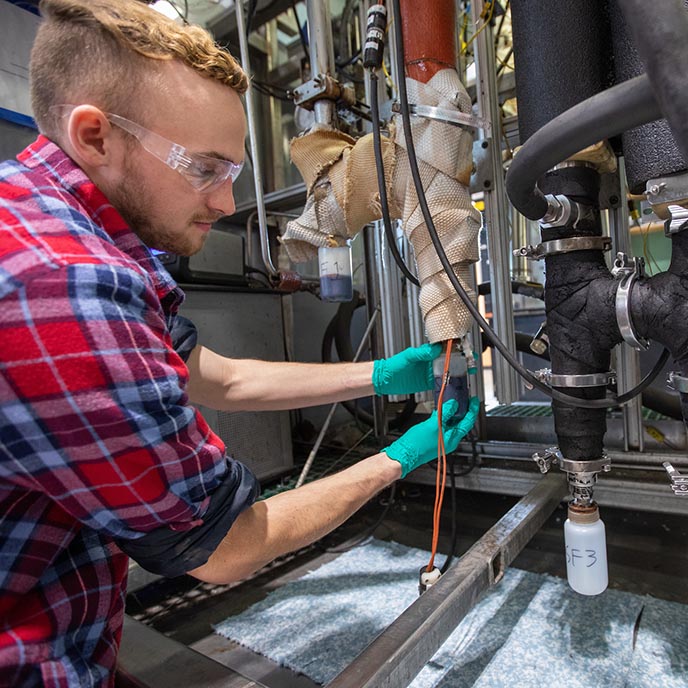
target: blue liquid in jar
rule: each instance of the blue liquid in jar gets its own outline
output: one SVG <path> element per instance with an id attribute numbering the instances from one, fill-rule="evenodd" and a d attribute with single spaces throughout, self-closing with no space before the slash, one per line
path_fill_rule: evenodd
<path id="1" fill-rule="evenodd" d="M 458 403 L 458 407 L 454 417 L 460 419 L 464 417 L 467 412 L 469 403 L 469 386 L 467 376 L 463 375 L 464 376 L 450 377 L 445 388 L 443 396 L 444 403 L 454 398 Z M 435 375 L 434 399 L 436 404 L 438 400 L 440 391 L 442 386 L 443 378 Z"/>
<path id="2" fill-rule="evenodd" d="M 320 280 L 320 296 L 322 301 L 337 302 L 347 302 L 352 300 L 353 296 L 353 288 L 352 277 L 348 275 L 328 274 L 330 275 L 321 275 Z"/>

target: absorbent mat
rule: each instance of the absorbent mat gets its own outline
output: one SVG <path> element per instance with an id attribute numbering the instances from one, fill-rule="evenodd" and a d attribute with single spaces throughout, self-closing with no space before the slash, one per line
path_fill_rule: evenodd
<path id="1" fill-rule="evenodd" d="M 597 597 L 585 597 L 571 591 L 564 579 L 509 568 L 499 584 L 485 593 L 410 685 L 414 688 L 537 688 L 560 685 L 570 688 L 676 688 L 688 686 L 688 606 L 611 589 Z M 392 542 L 372 540 L 273 592 L 243 612 L 215 625 L 216 632 L 323 685 L 335 677 L 380 633 L 417 598 L 418 569 L 428 561 L 429 552 Z"/>

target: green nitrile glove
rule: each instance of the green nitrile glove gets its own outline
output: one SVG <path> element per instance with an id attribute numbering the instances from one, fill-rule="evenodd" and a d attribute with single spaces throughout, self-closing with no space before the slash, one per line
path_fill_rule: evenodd
<path id="1" fill-rule="evenodd" d="M 412 427 L 390 445 L 382 450 L 390 458 L 399 462 L 402 468 L 402 478 L 415 469 L 437 457 L 438 429 L 437 413 L 435 410 L 428 419 Z M 444 403 L 442 407 L 442 420 L 445 448 L 447 453 L 454 451 L 460 442 L 474 426 L 480 407 L 480 401 L 478 397 L 471 397 L 467 412 L 461 421 L 454 416 L 458 407 L 458 402 L 452 399 Z"/>
<path id="2" fill-rule="evenodd" d="M 434 388 L 432 361 L 440 355 L 443 347 L 439 342 L 434 344 L 426 343 L 416 348 L 411 347 L 387 359 L 375 360 L 372 381 L 376 394 L 381 395 L 408 394 L 430 390 Z"/>

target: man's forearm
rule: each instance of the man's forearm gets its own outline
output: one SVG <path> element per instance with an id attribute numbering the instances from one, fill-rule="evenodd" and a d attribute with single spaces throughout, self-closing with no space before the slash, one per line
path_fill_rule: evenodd
<path id="1" fill-rule="evenodd" d="M 243 579 L 277 557 L 305 546 L 322 537 L 340 525 L 376 494 L 401 476 L 401 466 L 382 453 L 368 458 L 339 473 L 256 503 L 241 514 L 207 563 L 188 573 L 206 582 L 221 584 Z"/>
<path id="2" fill-rule="evenodd" d="M 188 389 L 190 400 L 218 410 L 229 411 L 239 410 L 250 411 L 294 409 L 352 399 L 374 394 L 372 382 L 373 362 L 327 364 L 274 362 L 245 359 L 228 359 L 200 346 L 192 352 L 188 362 L 190 381 Z"/>

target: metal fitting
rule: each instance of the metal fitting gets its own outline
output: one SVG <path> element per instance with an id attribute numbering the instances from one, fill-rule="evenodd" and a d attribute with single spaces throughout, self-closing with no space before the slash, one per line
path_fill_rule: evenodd
<path id="1" fill-rule="evenodd" d="M 593 496 L 593 490 L 597 480 L 597 475 L 601 472 L 609 472 L 611 468 L 611 463 L 605 451 L 600 458 L 589 460 L 570 460 L 564 458 L 558 446 L 552 446 L 541 452 L 534 453 L 532 457 L 543 474 L 548 472 L 553 465 L 557 464 L 561 470 L 567 473 L 567 479 L 573 499 L 573 503 L 583 506 L 592 504 Z"/>
<path id="2" fill-rule="evenodd" d="M 353 105 L 355 101 L 355 96 L 351 89 L 343 88 L 339 82 L 329 74 L 318 74 L 313 78 L 294 89 L 293 94 L 295 104 L 307 109 L 311 110 L 317 101 L 325 99 L 326 100 L 336 101 L 340 98 L 344 99 L 349 105 Z"/>
<path id="3" fill-rule="evenodd" d="M 532 455 L 532 459 L 536 462 L 542 474 L 546 474 L 550 470 L 552 465 L 557 463 L 563 457 L 557 446 L 546 448 L 542 453 L 536 452 Z"/>
<path id="4" fill-rule="evenodd" d="M 680 205 L 672 205 L 674 204 L 668 206 L 669 218 L 665 220 L 664 225 L 665 235 L 668 236 L 684 231 L 688 226 L 688 209 Z"/>
<path id="5" fill-rule="evenodd" d="M 667 383 L 670 388 L 681 393 L 688 393 L 688 378 L 683 376 L 675 371 L 671 371 L 668 375 L 667 379 Z"/>
<path id="6" fill-rule="evenodd" d="M 548 208 L 545 214 L 540 221 L 540 225 L 547 228 L 564 226 L 568 225 L 573 214 L 576 205 L 566 195 L 556 195 L 548 194 L 544 197 L 548 204 Z"/>
<path id="7" fill-rule="evenodd" d="M 672 489 L 677 496 L 688 496 L 688 475 L 682 475 L 674 468 L 670 462 L 664 462 L 663 465 L 670 479 Z"/>
<path id="8" fill-rule="evenodd" d="M 646 192 L 647 199 L 656 215 L 664 220 L 671 219 L 672 214 L 670 211 L 671 206 L 680 206 L 688 204 L 688 174 L 684 173 L 675 175 L 647 180 L 645 194 Z"/>
<path id="9" fill-rule="evenodd" d="M 650 342 L 638 334 L 633 326 L 631 310 L 631 293 L 635 282 L 644 277 L 644 257 L 629 258 L 624 252 L 618 252 L 611 272 L 619 281 L 615 301 L 615 311 L 619 330 L 625 342 L 635 349 L 640 350 L 648 350 Z"/>
<path id="10" fill-rule="evenodd" d="M 541 355 L 545 353 L 549 346 L 549 338 L 545 330 L 546 324 L 545 320 L 540 326 L 529 345 L 529 348 L 535 353 Z"/>

